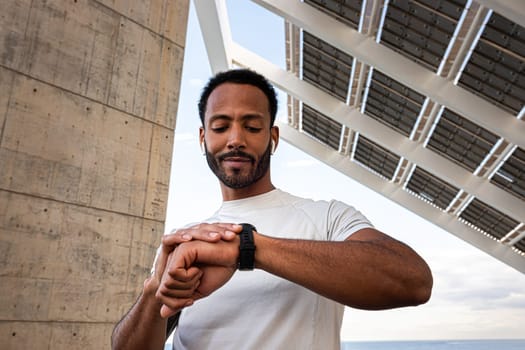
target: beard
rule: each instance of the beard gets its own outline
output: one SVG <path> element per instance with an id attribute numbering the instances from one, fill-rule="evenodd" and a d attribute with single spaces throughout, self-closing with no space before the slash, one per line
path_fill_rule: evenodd
<path id="1" fill-rule="evenodd" d="M 255 161 L 254 157 L 239 150 L 234 150 L 217 156 L 216 159 L 205 147 L 206 159 L 211 170 L 224 185 L 233 189 L 239 189 L 247 187 L 255 183 L 263 177 L 269 169 L 271 153 L 271 144 L 269 144 L 259 161 L 258 161 L 253 168 Z M 226 157 L 244 157 L 251 160 L 252 166 L 249 173 L 245 175 L 241 174 L 239 170 L 234 170 L 232 175 L 228 175 L 223 167 L 219 165 Z"/>

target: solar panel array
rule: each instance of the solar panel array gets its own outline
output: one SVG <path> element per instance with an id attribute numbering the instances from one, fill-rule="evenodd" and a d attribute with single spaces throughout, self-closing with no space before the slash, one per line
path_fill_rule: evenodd
<path id="1" fill-rule="evenodd" d="M 374 24 L 369 2 L 345 0 L 303 0 L 308 4 L 353 28 L 374 36 L 377 42 L 406 57 L 436 74 L 453 80 L 458 85 L 521 119 L 525 113 L 525 28 L 495 12 L 465 0 L 389 0 L 377 13 L 376 26 L 365 29 L 364 20 Z M 425 148 L 463 168 L 474 176 L 486 177 L 493 184 L 521 200 L 525 200 L 525 150 L 512 144 L 493 131 L 487 129 L 388 76 L 376 68 L 359 61 L 305 30 L 297 28 L 301 39 L 299 45 L 300 54 L 299 77 L 343 102 L 360 110 L 362 114 L 383 124 L 412 141 L 420 142 Z M 361 165 L 386 181 L 398 182 L 401 187 L 426 203 L 453 214 L 461 222 L 496 240 L 511 246 L 515 252 L 525 256 L 525 226 L 523 222 L 501 212 L 496 208 L 441 178 L 417 164 L 410 163 L 398 154 L 375 143 L 364 134 L 356 133 L 350 138 L 350 147 L 343 147 L 351 131 L 345 126 L 303 103 L 299 113 L 301 131 L 333 149 L 347 155 L 351 161 Z M 461 40 L 470 32 L 475 32 L 468 53 L 458 49 Z M 470 18 L 472 12 L 486 15 L 480 26 Z M 359 85 L 358 80 L 367 81 Z"/>

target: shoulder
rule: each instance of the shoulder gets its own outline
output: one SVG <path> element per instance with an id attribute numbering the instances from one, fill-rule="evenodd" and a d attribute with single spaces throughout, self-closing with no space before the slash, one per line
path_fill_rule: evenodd
<path id="1" fill-rule="evenodd" d="M 291 194 L 281 190 L 278 190 L 281 204 L 288 205 L 293 205 L 294 207 L 308 211 L 312 210 L 316 212 L 324 212 L 328 215 L 332 214 L 345 213 L 345 214 L 358 212 L 354 207 L 343 202 L 335 199 L 325 200 L 319 200 L 301 197 Z"/>
<path id="2" fill-rule="evenodd" d="M 325 200 L 316 200 L 297 196 L 281 190 L 276 190 L 276 195 L 279 199 L 280 205 L 292 205 L 298 208 L 323 208 L 328 209 L 330 202 Z"/>

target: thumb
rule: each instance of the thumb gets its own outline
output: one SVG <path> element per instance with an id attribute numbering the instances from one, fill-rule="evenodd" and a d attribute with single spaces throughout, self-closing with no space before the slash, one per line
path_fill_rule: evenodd
<path id="1" fill-rule="evenodd" d="M 161 307 L 160 311 L 160 315 L 162 318 L 166 318 L 170 317 L 174 315 L 185 307 L 190 306 L 193 304 L 193 300 L 192 299 L 188 299 L 185 304 L 183 304 L 180 308 L 174 309 L 171 308 L 164 304 Z"/>

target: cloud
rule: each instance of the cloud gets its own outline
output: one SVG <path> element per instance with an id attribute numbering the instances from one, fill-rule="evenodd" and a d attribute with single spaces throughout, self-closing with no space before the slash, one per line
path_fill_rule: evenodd
<path id="1" fill-rule="evenodd" d="M 185 132 L 187 133 L 176 133 L 175 136 L 175 142 L 182 142 L 191 141 L 195 140 L 197 136 L 196 135 L 195 133 Z"/>
<path id="2" fill-rule="evenodd" d="M 436 301 L 448 305 L 461 304 L 471 310 L 518 309 L 525 313 L 525 279 L 521 273 L 507 266 L 502 266 L 500 262 L 478 256 L 485 253 L 472 251 L 461 255 L 449 252 L 442 260 L 442 264 L 434 267 L 435 283 L 433 297 Z M 482 273 L 473 273 L 477 271 Z"/>
<path id="3" fill-rule="evenodd" d="M 525 309 L 525 293 L 517 293 L 511 292 L 506 298 L 502 300 L 501 305 L 506 307 L 515 309 L 518 308 Z"/>
<path id="4" fill-rule="evenodd" d="M 196 78 L 192 78 L 190 79 L 189 80 L 189 85 L 193 87 L 199 87 L 199 88 L 203 86 L 204 85 L 204 81 L 202 79 Z"/>
<path id="5" fill-rule="evenodd" d="M 313 159 L 302 159 L 304 160 L 299 160 L 291 161 L 286 164 L 287 167 L 292 168 L 303 168 L 308 167 L 317 166 L 321 163 L 317 160 Z"/>

